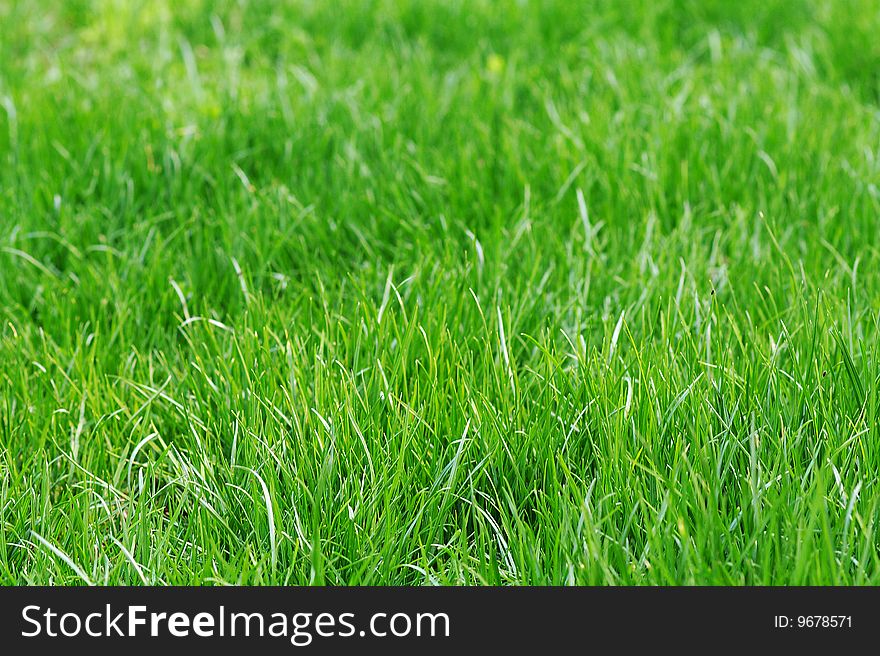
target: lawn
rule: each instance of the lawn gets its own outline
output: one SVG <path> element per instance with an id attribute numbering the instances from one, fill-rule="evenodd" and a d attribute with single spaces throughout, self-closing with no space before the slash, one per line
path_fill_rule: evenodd
<path id="1" fill-rule="evenodd" d="M 880 584 L 880 3 L 872 1 L 415 2 L 79 1 L 0 0 L 0 584 Z"/>

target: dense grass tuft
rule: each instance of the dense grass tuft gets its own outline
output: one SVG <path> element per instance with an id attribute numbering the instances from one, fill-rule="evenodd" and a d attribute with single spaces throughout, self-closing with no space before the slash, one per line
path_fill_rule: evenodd
<path id="1" fill-rule="evenodd" d="M 200 2 L 85 0 L 61 3 L 0 2 L 0 59 L 0 583 L 210 584 L 880 584 L 880 434 L 880 252 L 880 5 L 874 1 L 512 2 Z"/>

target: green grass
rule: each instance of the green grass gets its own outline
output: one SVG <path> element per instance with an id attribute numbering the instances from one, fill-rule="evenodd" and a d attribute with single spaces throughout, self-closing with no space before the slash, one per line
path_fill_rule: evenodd
<path id="1" fill-rule="evenodd" d="M 0 582 L 7 584 L 514 584 L 880 584 L 880 318 L 880 3 L 867 1 L 517 2 L 164 2 L 0 0 L 0 187 Z"/>

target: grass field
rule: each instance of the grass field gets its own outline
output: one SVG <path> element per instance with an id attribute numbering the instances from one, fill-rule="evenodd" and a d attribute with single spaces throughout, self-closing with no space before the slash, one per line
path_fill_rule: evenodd
<path id="1" fill-rule="evenodd" d="M 880 584 L 880 251 L 880 3 L 867 1 L 421 2 L 165 2 L 0 0 L 0 583 L 19 584 Z"/>

